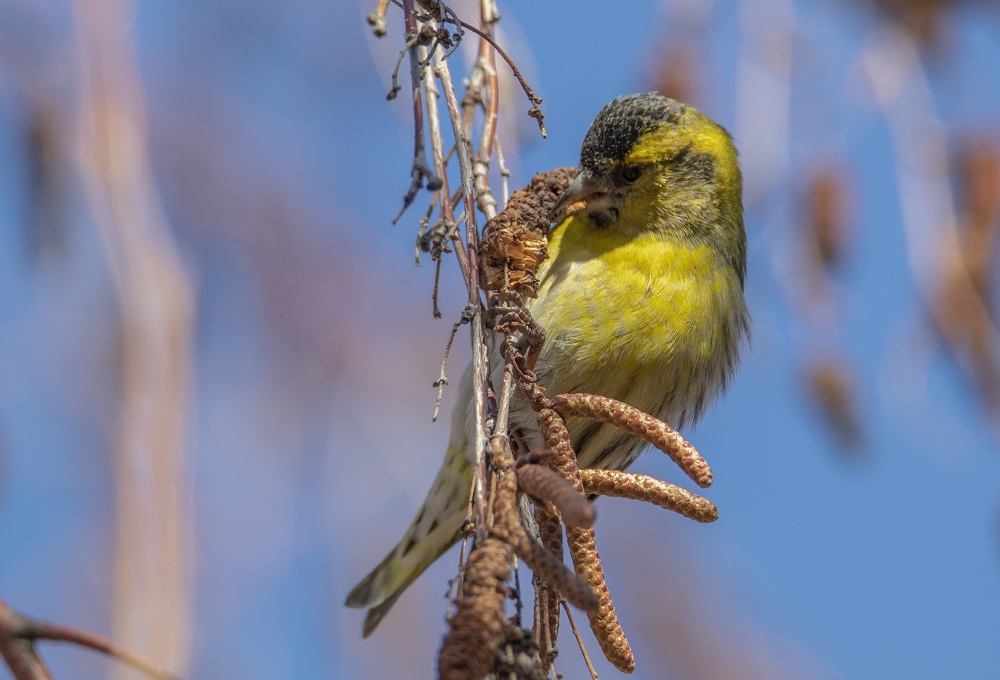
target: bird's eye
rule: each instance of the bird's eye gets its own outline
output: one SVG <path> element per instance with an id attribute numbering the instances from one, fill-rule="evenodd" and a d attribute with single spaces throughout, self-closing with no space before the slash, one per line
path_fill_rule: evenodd
<path id="1" fill-rule="evenodd" d="M 640 177 L 642 170 L 637 166 L 626 166 L 622 171 L 622 178 L 626 181 L 631 183 L 636 181 Z"/>

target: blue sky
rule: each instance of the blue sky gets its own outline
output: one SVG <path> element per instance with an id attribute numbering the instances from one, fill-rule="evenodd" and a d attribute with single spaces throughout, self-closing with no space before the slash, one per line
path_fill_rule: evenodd
<path id="1" fill-rule="evenodd" d="M 550 138 L 541 142 L 518 93 L 503 103 L 513 190 L 535 171 L 574 164 L 590 119 L 610 98 L 649 89 L 661 40 L 698 35 L 694 102 L 734 133 L 753 198 L 746 207 L 751 256 L 746 294 L 755 319 L 753 347 L 728 395 L 689 436 L 713 465 L 720 522 L 704 527 L 632 502 L 600 500 L 597 533 L 620 618 L 637 651 L 637 678 L 802 677 L 841 679 L 993 677 L 1000 666 L 1000 467 L 995 434 L 964 379 L 928 329 L 907 257 L 892 125 L 920 131 L 920 119 L 886 118 L 877 105 L 862 59 L 891 38 L 883 23 L 857 3 L 756 1 L 712 3 L 701 33 L 686 33 L 679 3 L 562 4 L 517 2 L 502 6 L 501 37 L 542 97 Z M 440 353 L 464 302 L 455 265 L 445 264 L 441 321 L 431 319 L 432 266 L 414 267 L 412 243 L 425 194 L 398 225 L 389 225 L 408 183 L 412 136 L 407 99 L 383 100 L 402 25 L 399 10 L 389 12 L 390 37 L 377 42 L 367 34 L 368 4 L 306 0 L 284 4 L 216 1 L 141 5 L 137 17 L 138 51 L 150 113 L 153 159 L 169 221 L 196 292 L 195 362 L 188 434 L 196 555 L 190 677 L 312 678 L 429 676 L 444 627 L 442 597 L 458 558 L 449 554 L 416 583 L 373 639 L 360 641 L 361 614 L 339 606 L 345 593 L 399 537 L 431 481 L 447 436 L 447 422 L 430 423 Z M 71 179 L 63 247 L 39 257 L 31 250 L 23 159 L 24 102 L 16 71 L 0 72 L 0 213 L 0 597 L 24 612 L 105 633 L 110 632 L 115 477 L 112 465 L 118 390 L 115 293 L 86 205 Z M 996 141 L 1000 109 L 1000 16 L 975 4 L 958 9 L 923 62 L 933 108 L 947 135 L 979 131 Z M 795 306 L 797 242 L 805 177 L 823 161 L 848 169 L 851 248 L 834 278 L 832 303 L 812 322 Z M 866 444 L 854 457 L 840 453 L 803 387 L 802 370 L 812 356 L 841 356 L 853 371 Z M 58 677 L 104 677 L 108 666 L 89 652 L 54 646 L 44 651 Z M 53 8 L 38 21 L 54 54 L 65 56 L 69 21 Z M 683 484 L 668 460 L 648 452 L 634 469 Z M 556 666 L 571 679 L 586 673 L 568 635 Z M 784 36 L 792 57 L 787 78 L 758 63 L 772 46 L 779 64 Z M 457 375 L 469 352 L 461 333 L 450 370 Z M 905 80 L 900 102 L 919 102 L 919 88 Z M 760 146 L 776 129 L 780 144 Z M 600 658 L 601 678 L 615 672 Z M 909 137 L 907 150 L 927 141 Z"/>

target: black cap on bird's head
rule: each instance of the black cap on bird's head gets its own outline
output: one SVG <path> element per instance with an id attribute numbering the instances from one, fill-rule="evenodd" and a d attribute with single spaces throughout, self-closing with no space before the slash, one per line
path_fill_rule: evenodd
<path id="1" fill-rule="evenodd" d="M 600 226 L 605 226 L 620 217 L 626 188 L 637 179 L 642 170 L 636 165 L 629 166 L 625 161 L 643 136 L 664 124 L 678 124 L 689 107 L 672 99 L 653 93 L 621 96 L 608 104 L 597 114 L 584 139 L 581 151 L 579 175 L 559 200 L 552 212 L 553 222 L 572 215 L 585 212 Z"/>
<path id="2" fill-rule="evenodd" d="M 641 136 L 663 123 L 678 123 L 688 107 L 672 99 L 653 93 L 620 97 L 606 105 L 597 115 L 590 127 L 582 144 L 580 164 L 582 168 L 594 174 L 603 174 L 611 164 L 623 162 Z"/>

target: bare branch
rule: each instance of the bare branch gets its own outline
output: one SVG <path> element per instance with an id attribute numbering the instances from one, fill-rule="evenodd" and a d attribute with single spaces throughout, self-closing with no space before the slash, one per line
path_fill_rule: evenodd
<path id="1" fill-rule="evenodd" d="M 403 200 L 403 206 L 392 220 L 394 224 L 412 203 L 425 180 L 428 189 L 434 191 L 441 189 L 442 181 L 427 165 L 424 139 L 423 100 L 421 85 L 423 67 L 416 46 L 429 44 L 435 39 L 435 33 L 432 27 L 426 26 L 422 28 L 418 27 L 412 0 L 403 0 L 407 41 L 404 48 L 409 54 L 412 91 L 414 124 L 414 158 L 411 173 L 411 184 Z M 387 98 L 393 99 L 399 85 L 394 80 L 394 85 Z"/>
<path id="2" fill-rule="evenodd" d="M 105 654 L 122 662 L 157 680 L 175 680 L 176 676 L 172 675 L 155 664 L 100 636 L 73 628 L 28 618 L 16 612 L 0 599 L 0 655 L 8 665 L 16 680 L 51 680 L 50 672 L 35 650 L 34 641 L 45 640 L 75 644 Z"/>

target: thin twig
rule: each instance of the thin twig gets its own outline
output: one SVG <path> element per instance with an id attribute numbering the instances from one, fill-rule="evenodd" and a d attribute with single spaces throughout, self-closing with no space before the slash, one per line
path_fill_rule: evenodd
<path id="1" fill-rule="evenodd" d="M 483 75 L 488 96 L 485 100 L 485 114 L 479 148 L 474 166 L 474 172 L 476 180 L 477 200 L 480 209 L 489 221 L 495 216 L 497 204 L 489 186 L 488 177 L 491 156 L 494 147 L 499 108 L 500 95 L 495 60 L 495 52 L 492 48 L 492 42 L 486 38 L 492 32 L 492 23 L 485 23 L 486 29 L 480 41 L 479 52 L 476 67 Z"/>
<path id="2" fill-rule="evenodd" d="M 462 591 L 465 570 L 469 539 L 475 532 L 468 527 L 473 523 L 473 514 L 474 508 L 473 504 L 475 484 L 475 479 L 472 479 L 469 486 L 466 518 L 462 528 L 462 538 L 460 550 L 458 574 L 454 582 L 454 588 L 449 591 L 449 605 L 453 611 L 457 598 Z"/>
<path id="3" fill-rule="evenodd" d="M 464 278 L 468 279 L 469 274 L 468 269 L 469 265 L 459 231 L 454 226 L 458 224 L 454 214 L 454 206 L 459 193 L 452 198 L 447 177 L 447 166 L 448 158 L 443 153 L 444 145 L 441 130 L 438 106 L 439 91 L 433 75 L 429 68 L 425 73 L 425 88 L 427 92 L 428 125 L 433 160 L 436 172 L 442 183 L 438 193 L 438 200 L 441 217 L 447 227 L 454 246 L 454 251 Z"/>
<path id="4" fill-rule="evenodd" d="M 489 43 L 500 55 L 508 65 L 532 105 L 527 114 L 537 121 L 543 138 L 547 138 L 547 132 L 544 125 L 544 117 L 539 107 L 543 100 L 536 96 L 533 89 L 527 83 L 517 66 L 505 51 L 487 34 L 464 21 L 460 20 L 457 22 L 464 28 L 473 32 Z"/>
<path id="5" fill-rule="evenodd" d="M 414 135 L 414 157 L 411 172 L 411 184 L 404 197 L 402 207 L 391 222 L 396 223 L 415 198 L 417 193 L 426 179 L 426 185 L 429 190 L 439 190 L 443 181 L 427 166 L 424 136 L 423 109 L 421 84 L 422 72 L 421 60 L 416 45 L 433 40 L 433 30 L 429 35 L 418 28 L 412 0 L 403 0 L 407 41 L 405 49 L 409 53 L 411 82 L 413 97 Z"/>
<path id="6" fill-rule="evenodd" d="M 435 71 L 441 83 L 455 138 L 464 195 L 466 220 L 466 246 L 469 265 L 466 280 L 469 303 L 475 310 L 472 327 L 474 390 L 474 477 L 478 478 L 475 494 L 478 516 L 477 531 L 480 538 L 485 536 L 485 523 L 486 503 L 483 486 L 486 475 L 486 458 L 485 454 L 486 434 L 486 416 L 485 393 L 489 370 L 483 329 L 480 314 L 481 305 L 479 284 L 478 231 L 475 215 L 475 186 L 468 140 L 461 122 L 461 112 L 447 62 L 436 58 Z"/>
<path id="7" fill-rule="evenodd" d="M 177 677 L 155 664 L 111 641 L 98 635 L 60 625 L 43 622 L 34 622 L 34 627 L 30 635 L 33 639 L 66 642 L 76 644 L 110 656 L 154 678 L 162 680 L 172 680 Z"/>
<path id="8" fill-rule="evenodd" d="M 507 167 L 500 140 L 499 135 L 496 135 L 495 143 L 495 147 L 497 155 L 498 166 L 501 178 L 501 188 L 503 205 L 507 205 L 509 198 L 509 179 L 511 175 L 511 170 Z"/>
<path id="9" fill-rule="evenodd" d="M 160 680 L 175 680 L 176 677 L 155 664 L 103 637 L 66 626 L 46 622 L 20 615 L 0 599 L 0 653 L 17 680 L 50 680 L 51 675 L 34 648 L 34 641 L 41 640 L 72 643 L 105 654 L 122 662 L 153 678 Z"/>
<path id="10" fill-rule="evenodd" d="M 434 258 L 435 264 L 435 270 L 432 297 L 432 316 L 437 319 L 442 318 L 442 314 L 438 305 L 438 300 L 441 270 L 442 266 L 442 257 L 438 257 Z M 436 421 L 437 409 L 440 403 L 440 398 L 439 398 L 435 408 L 435 419 Z"/>
<path id="11" fill-rule="evenodd" d="M 471 307 L 466 307 L 458 321 L 454 323 L 453 327 L 448 339 L 440 367 L 440 374 L 438 380 L 433 383 L 432 386 L 438 388 L 438 394 L 436 399 L 434 412 L 432 417 L 432 421 L 436 421 L 439 414 L 440 407 L 443 397 L 444 386 L 448 384 L 445 371 L 453 342 L 460 327 L 465 324 L 470 322 L 474 316 L 474 311 Z"/>
<path id="12" fill-rule="evenodd" d="M 535 584 L 535 592 L 536 602 L 542 603 L 536 614 L 535 624 L 540 656 L 544 670 L 549 669 L 555 657 L 559 626 L 559 617 L 560 595 L 553 585 L 546 582 L 536 575 Z M 561 520 L 541 504 L 535 504 L 534 513 L 539 532 L 539 538 L 543 546 L 561 561 L 563 560 L 563 534 Z"/>
<path id="13" fill-rule="evenodd" d="M 562 604 L 565 610 L 573 633 L 576 639 L 592 679 L 593 680 L 598 680 L 597 672 L 592 663 L 583 640 L 577 627 L 572 612 L 564 600 Z"/>
<path id="14" fill-rule="evenodd" d="M 417 44 L 418 37 L 414 35 L 406 41 L 403 47 L 399 52 L 395 63 L 391 73 L 391 86 L 386 95 L 386 100 L 391 101 L 395 100 L 402 88 L 399 84 L 398 79 L 398 73 L 404 59 L 409 52 L 409 49 Z"/>
<path id="15" fill-rule="evenodd" d="M 385 18 L 389 0 L 379 0 L 378 4 L 375 11 L 367 17 L 367 21 L 373 28 L 374 35 L 379 38 L 384 37 L 387 33 L 387 28 Z"/>
<path id="16" fill-rule="evenodd" d="M 521 589 L 518 560 L 515 555 L 515 559 L 513 563 L 512 570 L 514 585 L 512 596 L 515 602 L 515 619 L 518 627 L 522 626 L 523 610 L 523 599 Z"/>

